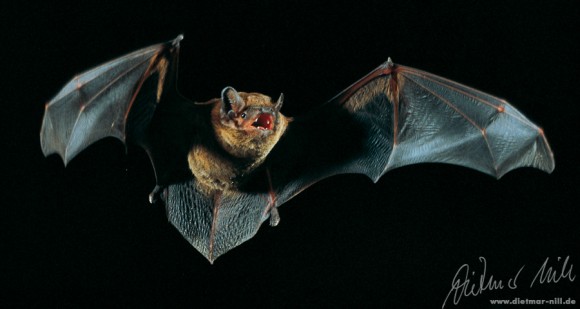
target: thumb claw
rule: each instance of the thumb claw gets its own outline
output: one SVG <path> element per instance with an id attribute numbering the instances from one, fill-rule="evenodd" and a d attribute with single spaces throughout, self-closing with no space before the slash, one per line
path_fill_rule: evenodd
<path id="1" fill-rule="evenodd" d="M 150 193 L 148 197 L 150 204 L 154 204 L 158 201 L 161 194 L 164 188 L 158 185 L 157 184 L 151 193 Z"/>

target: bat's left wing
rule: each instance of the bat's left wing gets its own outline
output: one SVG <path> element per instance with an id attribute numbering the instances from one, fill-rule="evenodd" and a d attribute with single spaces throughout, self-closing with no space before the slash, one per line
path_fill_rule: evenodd
<path id="1" fill-rule="evenodd" d="M 554 168 L 553 154 L 542 129 L 535 125 L 506 101 L 430 73 L 395 64 L 390 60 L 371 72 L 304 119 L 297 119 L 289 128 L 286 136 L 271 155 L 270 172 L 279 205 L 310 185 L 326 177 L 346 173 L 358 173 L 367 175 L 375 182 L 387 171 L 407 165 L 426 162 L 445 163 L 468 167 L 499 178 L 514 168 L 530 166 L 550 173 Z"/>
<path id="2" fill-rule="evenodd" d="M 194 180 L 170 186 L 164 195 L 170 220 L 193 246 L 212 262 L 219 256 L 254 236 L 261 224 L 269 218 L 274 225 L 278 221 L 277 208 L 310 185 L 329 176 L 346 173 L 362 173 L 377 181 L 386 171 L 406 165 L 424 162 L 436 162 L 460 165 L 475 169 L 499 178 L 508 171 L 523 166 L 531 166 L 551 173 L 554 167 L 553 155 L 542 130 L 505 101 L 479 91 L 423 71 L 396 65 L 389 60 L 331 100 L 302 117 L 295 117 L 282 138 L 269 155 L 261 170 L 256 171 L 248 185 L 237 191 L 220 192 L 207 199 Z"/>

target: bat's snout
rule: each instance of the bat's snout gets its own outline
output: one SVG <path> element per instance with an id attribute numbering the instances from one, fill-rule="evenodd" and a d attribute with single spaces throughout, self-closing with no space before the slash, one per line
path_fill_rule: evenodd
<path id="1" fill-rule="evenodd" d="M 273 114 L 268 112 L 264 112 L 264 113 L 259 114 L 252 124 L 252 126 L 257 128 L 259 129 L 268 130 L 272 130 L 274 125 L 274 118 Z"/>

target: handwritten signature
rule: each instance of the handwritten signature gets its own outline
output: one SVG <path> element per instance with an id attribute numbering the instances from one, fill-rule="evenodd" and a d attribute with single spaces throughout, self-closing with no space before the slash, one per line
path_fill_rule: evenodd
<path id="1" fill-rule="evenodd" d="M 451 288 L 443 301 L 442 308 L 447 304 L 448 300 L 452 300 L 454 305 L 457 305 L 463 297 L 477 296 L 482 294 L 487 291 L 500 290 L 506 290 L 504 289 L 514 290 L 518 288 L 518 279 L 526 265 L 521 266 L 519 270 L 505 280 L 495 278 L 487 273 L 487 261 L 485 257 L 478 257 L 482 267 L 481 273 L 477 277 L 474 270 L 472 271 L 469 264 L 464 264 L 459 267 L 452 281 Z M 544 284 L 555 284 L 563 280 L 574 281 L 576 276 L 573 272 L 573 264 L 569 262 L 569 255 L 562 261 L 562 257 L 557 257 L 556 262 L 560 266 L 550 264 L 550 259 L 548 256 L 542 265 L 536 272 L 529 286 L 531 289 L 535 284 L 539 285 Z"/>

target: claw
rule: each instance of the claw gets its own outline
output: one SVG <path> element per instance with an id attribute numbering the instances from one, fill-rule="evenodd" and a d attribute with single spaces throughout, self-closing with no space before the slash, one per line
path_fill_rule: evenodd
<path id="1" fill-rule="evenodd" d="M 149 195 L 149 200 L 150 204 L 155 204 L 158 200 L 164 189 L 164 187 L 157 185 L 156 185 L 152 192 Z"/>
<path id="2" fill-rule="evenodd" d="M 276 226 L 279 224 L 280 220 L 280 216 L 278 211 L 276 207 L 272 207 L 270 211 L 270 220 L 269 222 L 270 226 Z"/>

